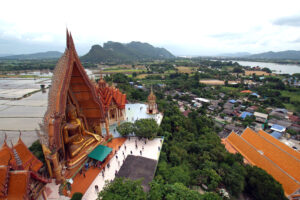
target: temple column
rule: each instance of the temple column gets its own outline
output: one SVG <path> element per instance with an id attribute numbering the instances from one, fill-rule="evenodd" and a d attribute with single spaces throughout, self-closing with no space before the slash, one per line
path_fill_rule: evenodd
<path id="1" fill-rule="evenodd" d="M 106 116 L 105 121 L 106 135 L 107 139 L 108 139 L 110 134 L 109 131 L 109 124 L 108 119 Z"/>
<path id="2" fill-rule="evenodd" d="M 120 120 L 119 119 L 119 115 L 118 110 L 119 109 L 115 108 L 116 116 L 116 121 Z"/>
<path id="3" fill-rule="evenodd" d="M 57 152 L 51 155 L 51 159 L 53 164 L 54 171 L 56 179 L 56 184 L 58 184 L 62 182 L 61 170 L 61 166 L 58 161 L 57 154 Z"/>
<path id="4" fill-rule="evenodd" d="M 42 195 L 43 200 L 47 200 L 47 196 L 45 190 L 43 188 Z"/>

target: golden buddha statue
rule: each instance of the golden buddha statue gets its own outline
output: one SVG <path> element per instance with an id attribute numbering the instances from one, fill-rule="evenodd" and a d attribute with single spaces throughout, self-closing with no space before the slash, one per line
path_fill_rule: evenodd
<path id="1" fill-rule="evenodd" d="M 68 103 L 67 106 L 67 123 L 64 127 L 63 130 L 64 142 L 67 146 L 68 151 L 71 158 L 72 158 L 78 154 L 84 147 L 88 146 L 94 142 L 103 140 L 100 135 L 95 134 L 90 132 L 86 130 L 83 123 L 80 118 L 78 118 L 76 110 L 76 107 L 73 105 Z"/>

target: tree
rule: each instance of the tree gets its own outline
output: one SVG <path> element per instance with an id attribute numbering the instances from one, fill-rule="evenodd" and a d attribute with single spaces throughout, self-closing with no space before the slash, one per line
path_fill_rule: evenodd
<path id="1" fill-rule="evenodd" d="M 244 73 L 244 71 L 242 67 L 234 67 L 233 72 L 236 73 Z"/>
<path id="2" fill-rule="evenodd" d="M 261 70 L 264 71 L 268 73 L 272 73 L 272 71 L 268 68 L 266 67 Z"/>
<path id="3" fill-rule="evenodd" d="M 45 158 L 43 152 L 42 147 L 39 141 L 40 140 L 38 140 L 34 142 L 29 148 L 30 151 L 41 161 L 45 164 L 46 162 L 45 163 Z"/>
<path id="4" fill-rule="evenodd" d="M 211 192 L 207 192 L 201 196 L 201 200 L 222 200 L 222 199 L 218 194 Z"/>
<path id="5" fill-rule="evenodd" d="M 147 195 L 146 194 L 143 190 L 143 189 L 141 185 L 141 180 L 134 181 L 129 179 L 120 178 L 116 178 L 113 182 L 106 182 L 106 183 L 103 189 L 99 194 L 97 200 L 133 200 L 131 199 L 140 200 L 146 200 Z"/>
<path id="6" fill-rule="evenodd" d="M 135 124 L 135 129 L 134 131 L 136 136 L 140 137 L 149 138 L 149 139 L 154 138 L 157 134 L 158 130 L 158 126 L 155 120 L 153 119 L 142 119 L 135 121 L 134 126 Z"/>
<path id="7" fill-rule="evenodd" d="M 215 190 L 218 186 L 222 179 L 214 169 L 210 168 L 205 168 L 200 172 L 201 174 L 200 179 L 201 183 L 203 183 L 208 186 L 208 188 L 210 191 Z"/>
<path id="8" fill-rule="evenodd" d="M 265 171 L 262 169 L 255 166 L 253 166 L 247 165 L 246 168 L 247 172 L 246 181 L 246 186 L 245 191 L 250 195 L 259 200 L 271 200 L 275 199 L 280 200 L 287 200 L 287 198 L 285 197 L 283 189 L 281 184 L 277 182 L 274 178 Z"/>
<path id="9" fill-rule="evenodd" d="M 72 196 L 71 200 L 81 200 L 83 196 L 83 194 L 79 192 L 75 192 Z"/>
<path id="10" fill-rule="evenodd" d="M 117 131 L 123 136 L 126 136 L 134 132 L 134 124 L 130 122 L 126 122 L 124 123 L 123 123 L 117 127 Z"/>

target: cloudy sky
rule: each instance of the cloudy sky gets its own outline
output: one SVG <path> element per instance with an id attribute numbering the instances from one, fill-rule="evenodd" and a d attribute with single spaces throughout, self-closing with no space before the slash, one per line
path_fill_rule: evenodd
<path id="1" fill-rule="evenodd" d="M 46 1 L 40 0 L 7 0 L 0 3 L 0 54 L 8 54 L 31 53 L 42 51 L 54 50 L 63 51 L 65 47 L 65 34 L 66 26 L 71 31 L 79 54 L 86 54 L 93 44 L 102 44 L 107 41 L 115 41 L 125 43 L 132 41 L 146 42 L 159 47 L 164 47 L 176 55 L 214 55 L 224 53 L 244 52 L 257 53 L 267 51 L 300 50 L 300 0 L 183 0 L 100 0 L 92 1 L 88 0 L 74 1 L 50 0 Z"/>

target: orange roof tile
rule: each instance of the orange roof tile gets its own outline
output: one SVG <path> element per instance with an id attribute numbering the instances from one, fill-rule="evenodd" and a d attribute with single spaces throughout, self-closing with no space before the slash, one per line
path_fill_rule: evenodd
<path id="1" fill-rule="evenodd" d="M 114 101 L 120 109 L 124 109 L 125 108 L 126 98 L 126 94 L 124 94 L 117 89 L 113 87 L 105 86 L 107 87 L 96 87 L 96 89 L 98 93 L 99 98 L 106 108 L 108 109 L 112 102 L 113 99 Z"/>
<path id="2" fill-rule="evenodd" d="M 0 150 L 0 165 L 7 165 L 5 166 L 9 165 L 9 161 L 14 167 L 15 165 L 15 161 L 12 150 L 7 146 L 6 142 L 5 142 Z"/>
<path id="3" fill-rule="evenodd" d="M 35 157 L 32 153 L 26 146 L 20 138 L 15 146 L 14 144 L 14 147 L 18 153 L 22 162 L 23 168 L 27 170 L 31 169 L 32 170 L 36 172 L 43 166 L 43 163 Z"/>
<path id="4" fill-rule="evenodd" d="M 233 154 L 238 153 L 240 152 L 232 146 L 226 139 L 222 139 L 221 141 L 223 145 L 224 144 L 225 147 L 227 151 Z M 249 164 L 251 163 L 244 157 L 244 163 Z"/>
<path id="5" fill-rule="evenodd" d="M 277 181 L 281 183 L 287 196 L 291 194 L 297 190 L 300 186 L 299 182 L 288 174 L 275 163 L 264 154 L 262 154 L 253 146 L 242 137 L 233 132 L 225 139 L 252 164 L 257 166 L 265 170 L 274 177 Z"/>
<path id="6" fill-rule="evenodd" d="M 1 165 L 0 168 L 0 197 L 2 196 L 6 196 L 7 190 L 8 176 L 9 168 L 10 167 Z"/>
<path id="7" fill-rule="evenodd" d="M 263 137 L 279 147 L 288 153 L 300 160 L 300 153 L 297 151 L 291 148 L 282 142 L 280 142 L 280 141 L 269 134 L 262 130 L 259 130 L 258 133 L 259 134 Z"/>
<path id="8" fill-rule="evenodd" d="M 7 199 L 23 199 L 29 194 L 27 194 L 29 187 L 28 189 L 29 180 L 30 176 L 28 171 L 24 171 L 23 170 L 19 171 L 13 171 L 9 172 L 9 185 Z"/>
<path id="9" fill-rule="evenodd" d="M 247 129 L 245 129 L 241 136 L 244 139 L 258 150 L 262 152 L 267 157 L 275 163 L 282 169 L 287 173 L 300 182 L 300 160 L 288 153 L 260 135 L 248 127 Z"/>

